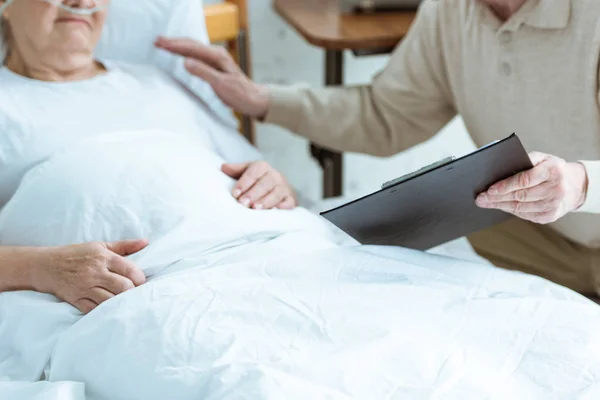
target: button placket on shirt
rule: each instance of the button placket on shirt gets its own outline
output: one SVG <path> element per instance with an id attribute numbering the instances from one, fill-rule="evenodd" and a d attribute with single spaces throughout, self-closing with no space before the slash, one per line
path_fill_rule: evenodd
<path id="1" fill-rule="evenodd" d="M 513 33 L 509 31 L 503 31 L 499 33 L 499 39 L 500 43 L 505 45 L 509 44 L 512 40 Z"/>
<path id="2" fill-rule="evenodd" d="M 510 59 L 510 51 L 509 47 L 512 42 L 514 33 L 508 30 L 498 31 L 497 37 L 500 45 L 501 50 L 501 54 L 499 66 L 499 74 L 504 77 L 510 77 L 513 73 L 514 68 L 512 63 Z"/>

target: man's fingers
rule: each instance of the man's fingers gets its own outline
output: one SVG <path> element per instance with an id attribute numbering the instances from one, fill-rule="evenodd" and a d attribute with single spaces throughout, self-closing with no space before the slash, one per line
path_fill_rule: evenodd
<path id="1" fill-rule="evenodd" d="M 227 50 L 219 46 L 205 45 L 188 38 L 179 38 L 173 39 L 159 38 L 155 41 L 156 46 L 163 49 L 187 58 L 192 58 L 203 62 L 208 65 L 221 71 L 230 71 L 233 62 Z"/>
<path id="2" fill-rule="evenodd" d="M 193 75 L 205 81 L 213 87 L 222 77 L 222 73 L 216 69 L 212 67 L 201 61 L 190 58 L 185 61 L 185 66 L 188 71 Z"/>
<path id="3" fill-rule="evenodd" d="M 187 58 L 190 57 L 202 60 L 214 66 L 217 66 L 215 62 L 216 60 L 215 52 L 213 46 L 200 43 L 189 38 L 172 38 L 158 37 L 155 42 L 156 46 L 165 50 Z"/>
<path id="4" fill-rule="evenodd" d="M 226 51 L 222 48 L 204 45 L 193 40 L 184 38 L 176 39 L 171 39 L 159 38 L 156 42 L 157 46 L 176 54 L 186 57 L 185 66 L 190 73 L 204 80 L 213 86 L 222 75 L 220 71 L 228 70 L 229 57 Z"/>
<path id="5" fill-rule="evenodd" d="M 74 306 L 83 314 L 87 314 L 93 310 L 97 307 L 97 304 L 92 301 L 93 300 L 87 299 L 79 299 L 72 305 Z"/>
<path id="6" fill-rule="evenodd" d="M 115 296 L 115 293 L 112 293 L 105 289 L 100 287 L 94 287 L 89 291 L 88 295 L 91 300 L 98 305 L 99 305 Z"/>
<path id="7" fill-rule="evenodd" d="M 491 208 L 501 210 L 505 212 L 519 216 L 523 214 L 534 213 L 542 213 L 551 211 L 553 208 L 551 204 L 543 201 L 526 203 L 514 201 L 495 203 L 491 205 L 482 207 L 487 208 Z"/>
<path id="8" fill-rule="evenodd" d="M 488 205 L 492 205 L 496 203 L 512 201 L 525 202 L 536 202 L 548 198 L 552 188 L 548 185 L 542 184 L 535 187 L 528 189 L 517 190 L 506 194 L 493 196 L 486 193 L 484 193 L 477 197 L 477 205 L 481 206 Z"/>
<path id="9" fill-rule="evenodd" d="M 538 152 L 529 152 L 528 155 L 533 165 L 536 166 L 549 159 L 551 157 L 547 154 Z"/>
<path id="10" fill-rule="evenodd" d="M 493 185 L 488 189 L 487 194 L 491 196 L 495 196 L 504 195 L 519 190 L 532 188 L 541 184 L 549 180 L 550 178 L 550 170 L 543 165 L 539 165 L 532 169 L 515 175 Z"/>
<path id="11" fill-rule="evenodd" d="M 117 242 L 107 243 L 106 245 L 107 249 L 116 254 L 125 257 L 136 253 L 144 249 L 148 244 L 148 240 L 144 239 L 137 239 L 135 240 L 125 240 Z"/>
<path id="12" fill-rule="evenodd" d="M 136 287 L 145 283 L 146 279 L 144 273 L 134 264 L 130 261 L 122 257 L 115 256 L 110 264 L 108 269 L 112 272 L 120 275 L 124 277 L 129 279 Z"/>

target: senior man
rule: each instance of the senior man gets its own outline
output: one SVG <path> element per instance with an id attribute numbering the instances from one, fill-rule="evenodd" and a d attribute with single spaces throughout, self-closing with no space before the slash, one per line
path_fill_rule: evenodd
<path id="1" fill-rule="evenodd" d="M 520 218 L 475 234 L 469 238 L 477 252 L 499 266 L 542 276 L 585 294 L 600 293 L 600 151 L 600 120 L 598 71 L 600 48 L 600 1 L 591 0 L 425 0 L 409 33 L 393 54 L 387 67 L 367 86 L 315 89 L 300 87 L 263 86 L 250 81 L 222 51 L 182 39 L 158 39 L 157 46 L 188 57 L 186 64 L 191 72 L 210 83 L 221 98 L 236 110 L 270 123 L 278 124 L 323 146 L 337 150 L 389 156 L 429 139 L 457 114 L 461 115 L 475 143 L 481 145 L 517 132 L 527 149 L 536 150 L 530 156 L 535 166 L 532 170 L 496 184 L 476 199 L 480 207 L 501 209 Z"/>

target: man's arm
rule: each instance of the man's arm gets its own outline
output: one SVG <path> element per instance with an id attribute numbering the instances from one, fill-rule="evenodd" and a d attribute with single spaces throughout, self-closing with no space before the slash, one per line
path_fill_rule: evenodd
<path id="1" fill-rule="evenodd" d="M 366 153 L 381 156 L 388 156 L 427 140 L 437 133 L 456 113 L 452 103 L 440 33 L 439 1 L 425 1 L 408 35 L 396 49 L 384 71 L 377 75 L 371 85 L 350 87 L 316 89 L 296 87 L 269 86 L 270 106 L 264 121 L 282 126 L 322 146 L 336 150 Z"/>
<path id="2" fill-rule="evenodd" d="M 441 13 L 450 10 L 439 0 L 427 0 L 421 5 L 416 19 L 407 36 L 393 54 L 389 64 L 382 73 L 378 74 L 371 85 L 356 87 L 316 89 L 287 88 L 275 86 L 267 87 L 251 81 L 223 48 L 205 45 L 185 38 L 157 38 L 156 46 L 167 51 L 186 57 L 185 65 L 189 72 L 209 83 L 221 100 L 237 112 L 280 125 L 321 145 L 335 150 L 360 152 L 381 156 L 391 155 L 428 139 L 438 132 L 456 113 L 448 80 L 441 31 L 443 20 Z"/>

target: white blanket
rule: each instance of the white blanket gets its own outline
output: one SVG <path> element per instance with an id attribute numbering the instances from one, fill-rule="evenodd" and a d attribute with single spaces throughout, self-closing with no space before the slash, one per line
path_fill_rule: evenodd
<path id="1" fill-rule="evenodd" d="M 600 394 L 600 307 L 578 295 L 545 280 L 480 264 L 398 248 L 356 246 L 350 239 L 340 245 L 328 224 L 302 209 L 291 212 L 247 210 L 230 198 L 231 181 L 217 171 L 221 161 L 179 137 L 163 132 L 110 135 L 59 155 L 32 172 L 0 217 L 0 243 L 48 245 L 82 241 L 98 235 L 105 241 L 132 235 L 148 235 L 153 243 L 133 258 L 151 278 L 147 284 L 110 300 L 83 318 L 71 307 L 47 295 L 25 292 L 0 294 L 0 380 L 0 399 L 84 399 L 91 400 L 214 399 L 529 399 L 534 398 L 597 399 Z M 24 217 L 35 219 L 37 230 L 22 228 Z M 31 384 L 43 375 L 50 383 Z M 40 212 L 39 198 L 47 198 Z"/>

